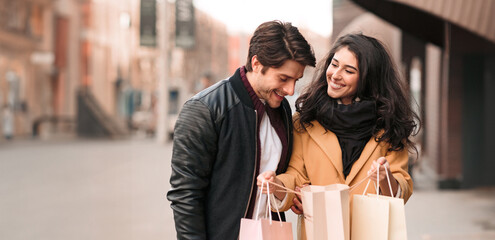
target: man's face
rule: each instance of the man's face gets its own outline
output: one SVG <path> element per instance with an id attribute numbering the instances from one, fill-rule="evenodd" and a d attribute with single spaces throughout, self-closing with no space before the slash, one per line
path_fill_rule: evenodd
<path id="1" fill-rule="evenodd" d="M 250 82 L 254 90 L 259 98 L 265 100 L 268 105 L 272 108 L 278 108 L 286 95 L 293 96 L 296 81 L 303 77 L 305 66 L 293 60 L 286 60 L 282 66 L 278 68 L 268 68 L 264 74 L 260 72 L 263 66 L 254 56 L 252 61 L 253 65 L 253 78 Z"/>

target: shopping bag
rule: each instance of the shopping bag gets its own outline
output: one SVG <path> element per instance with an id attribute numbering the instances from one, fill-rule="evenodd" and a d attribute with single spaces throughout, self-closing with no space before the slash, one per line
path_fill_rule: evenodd
<path id="1" fill-rule="evenodd" d="M 271 211 L 270 198 L 271 200 L 270 194 L 267 198 L 267 212 L 268 218 L 264 218 L 258 219 L 259 208 L 260 204 L 258 204 L 258 207 L 255 219 L 242 218 L 240 227 L 239 240 L 293 240 L 292 227 L 291 222 L 285 222 L 272 220 Z M 262 183 L 262 186 L 260 190 L 260 196 L 261 196 L 265 183 Z M 279 215 L 279 219 L 281 219 L 280 215 L 277 208 L 277 214 Z M 267 188 L 269 188 L 268 183 L 266 181 Z M 260 197 L 257 199 L 261 200 L 263 198 Z"/>
<path id="2" fill-rule="evenodd" d="M 389 240 L 407 240 L 407 232 L 405 212 L 404 204 L 404 200 L 400 198 L 397 198 L 380 195 L 379 198 L 388 201 L 390 205 L 389 212 L 389 226 L 388 230 Z"/>
<path id="3" fill-rule="evenodd" d="M 352 220 L 352 231 L 351 229 L 352 240 L 388 240 L 389 209 L 389 203 L 385 200 L 376 197 L 372 197 L 364 195 L 355 195 L 353 199 Z"/>
<path id="4" fill-rule="evenodd" d="M 342 184 L 333 184 L 325 186 L 310 185 L 306 186 L 301 189 L 302 197 L 302 201 L 304 212 L 304 219 L 307 239 L 312 240 L 348 240 L 350 239 L 349 186 Z"/>
<path id="5" fill-rule="evenodd" d="M 352 228 L 351 232 L 352 240 L 407 240 L 407 231 L 406 227 L 404 203 L 403 199 L 379 195 L 379 189 L 377 185 L 377 194 L 359 195 L 354 195 L 352 213 Z M 390 179 L 388 179 L 390 192 L 392 192 L 390 183 Z M 364 192 L 366 192 L 367 186 Z"/>
<path id="6" fill-rule="evenodd" d="M 289 222 L 270 221 L 269 219 L 260 219 L 256 220 L 243 218 L 241 220 L 240 236 L 239 237 L 240 240 L 293 240 L 292 229 L 291 223 Z"/>

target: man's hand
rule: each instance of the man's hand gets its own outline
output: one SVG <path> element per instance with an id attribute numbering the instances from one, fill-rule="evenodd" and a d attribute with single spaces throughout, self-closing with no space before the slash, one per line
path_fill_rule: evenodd
<path id="1" fill-rule="evenodd" d="M 265 182 L 269 182 L 270 184 L 272 182 L 282 186 L 284 186 L 284 185 L 276 176 L 275 172 L 271 171 L 267 171 L 262 173 L 257 177 L 257 182 L 258 188 L 261 188 L 262 183 Z M 283 189 L 272 184 L 271 184 L 269 190 L 271 191 L 268 193 L 274 194 L 277 199 L 282 200 L 283 200 L 286 194 Z M 268 191 L 265 184 L 263 188 L 263 192 L 265 195 Z"/>
<path id="2" fill-rule="evenodd" d="M 271 171 L 267 171 L 262 173 L 257 177 L 257 184 L 258 188 L 261 188 L 262 183 L 267 182 L 274 182 L 276 178 L 276 176 L 275 172 Z M 267 185 L 263 186 L 263 193 L 265 194 L 267 193 L 267 189 L 266 186 Z M 270 188 L 270 193 L 273 193 L 274 189 L 272 188 Z"/>

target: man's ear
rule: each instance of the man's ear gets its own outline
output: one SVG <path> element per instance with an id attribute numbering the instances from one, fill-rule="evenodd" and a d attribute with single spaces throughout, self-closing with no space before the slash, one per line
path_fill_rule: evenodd
<path id="1" fill-rule="evenodd" d="M 253 66 L 251 66 L 253 70 L 253 72 L 258 73 L 260 73 L 263 67 L 263 66 L 259 61 L 257 58 L 257 55 L 254 55 L 251 60 L 251 65 Z"/>

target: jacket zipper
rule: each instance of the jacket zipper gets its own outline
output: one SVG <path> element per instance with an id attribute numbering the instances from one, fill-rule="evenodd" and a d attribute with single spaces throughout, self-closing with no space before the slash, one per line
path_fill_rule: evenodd
<path id="1" fill-rule="evenodd" d="M 255 137 L 255 155 L 254 168 L 253 175 L 252 179 L 251 186 L 253 186 L 254 182 L 256 178 L 255 173 L 256 175 L 257 163 L 257 141 L 258 121 L 258 117 L 257 110 L 254 110 L 256 118 Z M 251 188 L 251 190 L 249 196 L 248 204 L 247 204 L 244 216 L 245 219 L 247 217 L 247 213 L 249 209 L 251 198 L 253 192 L 253 188 Z"/>

